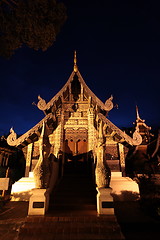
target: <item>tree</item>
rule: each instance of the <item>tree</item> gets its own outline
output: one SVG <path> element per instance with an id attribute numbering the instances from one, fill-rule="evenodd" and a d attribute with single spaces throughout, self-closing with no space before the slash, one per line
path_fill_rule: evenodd
<path id="1" fill-rule="evenodd" d="M 42 49 L 40 50 L 44 51 L 54 44 L 55 39 L 65 21 L 67 17 L 66 14 L 66 8 L 63 3 L 59 2 L 55 0 L 2 0 L 0 3 L 0 55 L 7 58 L 11 57 L 14 53 L 16 49 L 20 48 L 21 46 L 25 45 L 36 50 Z"/>

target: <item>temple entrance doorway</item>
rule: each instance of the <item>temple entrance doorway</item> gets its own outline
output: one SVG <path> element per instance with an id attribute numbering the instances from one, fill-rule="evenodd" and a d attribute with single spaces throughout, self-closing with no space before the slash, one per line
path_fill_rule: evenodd
<path id="1" fill-rule="evenodd" d="M 96 194 L 97 194 L 94 181 L 92 174 L 92 162 L 93 160 L 90 153 L 87 152 L 87 142 L 84 138 L 83 140 L 79 139 L 75 142 L 73 139 L 65 140 L 64 154 L 65 158 L 63 175 L 58 184 L 55 191 L 52 195 L 51 193 L 50 202 L 49 215 L 60 216 L 79 216 L 92 215 L 97 216 L 96 199 Z"/>
<path id="2" fill-rule="evenodd" d="M 78 173 L 84 173 L 87 171 L 89 160 L 88 162 L 89 158 L 87 151 L 88 151 L 88 130 L 84 127 L 80 127 L 76 128 L 68 127 L 65 130 L 64 154 L 64 174 L 73 172 L 73 173 L 77 172 Z"/>
<path id="3" fill-rule="evenodd" d="M 85 172 L 89 170 L 90 164 L 90 160 L 89 155 L 87 152 L 87 140 L 85 139 L 79 139 L 75 141 L 76 140 L 70 139 L 66 139 L 65 142 L 65 156 L 64 169 L 64 173 L 70 173 L 72 172 L 84 174 Z"/>

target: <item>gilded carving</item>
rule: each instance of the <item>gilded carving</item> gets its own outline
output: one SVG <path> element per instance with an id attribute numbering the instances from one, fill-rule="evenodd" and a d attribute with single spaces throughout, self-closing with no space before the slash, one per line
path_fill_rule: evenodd
<path id="1" fill-rule="evenodd" d="M 10 134 L 7 138 L 7 143 L 12 146 L 13 146 L 17 145 L 15 144 L 17 141 L 17 135 L 14 131 L 12 127 L 10 130 Z"/>
<path id="2" fill-rule="evenodd" d="M 41 110 L 43 111 L 46 110 L 47 106 L 46 101 L 42 98 L 41 98 L 39 94 L 38 98 L 39 102 L 37 103 L 37 107 Z"/>
<path id="3" fill-rule="evenodd" d="M 87 125 L 88 121 L 85 119 L 79 119 L 78 121 L 78 125 Z"/>
<path id="4" fill-rule="evenodd" d="M 105 146 L 103 134 L 103 125 L 101 120 L 99 127 L 98 138 L 98 145 L 96 150 L 97 156 L 97 160 L 95 172 L 96 182 L 98 188 L 104 188 L 109 187 L 110 181 L 110 171 L 108 167 L 107 166 L 105 159 L 105 150 L 104 148 Z"/>
<path id="5" fill-rule="evenodd" d="M 39 158 L 37 163 L 33 171 L 34 179 L 36 188 L 47 188 L 49 184 L 50 175 L 49 162 L 48 155 L 49 157 L 49 152 L 50 148 L 48 144 L 47 145 L 45 141 L 48 139 L 45 139 L 45 125 L 43 122 L 43 125 L 41 135 L 39 139 Z"/>
<path id="6" fill-rule="evenodd" d="M 139 130 L 140 129 L 136 128 L 134 133 L 133 134 L 133 145 L 140 145 L 142 142 L 142 137 L 139 132 Z"/>
<path id="7" fill-rule="evenodd" d="M 78 125 L 78 119 L 68 119 L 70 120 L 66 121 L 66 124 L 69 125 Z"/>
<path id="8" fill-rule="evenodd" d="M 113 97 L 112 94 L 110 98 L 106 100 L 105 105 L 107 111 L 109 111 L 113 108 L 113 104 L 112 99 L 113 101 Z"/>
<path id="9" fill-rule="evenodd" d="M 33 143 L 30 143 L 28 146 L 27 151 L 26 166 L 25 176 L 28 176 L 29 174 L 29 169 L 31 164 L 32 156 L 33 147 Z"/>
<path id="10" fill-rule="evenodd" d="M 71 139 L 75 142 L 79 140 L 87 140 L 88 136 L 88 133 L 86 128 L 79 128 L 75 130 L 74 128 L 66 128 L 65 133 L 65 140 L 67 140 Z"/>
<path id="11" fill-rule="evenodd" d="M 119 144 L 119 150 L 120 160 L 120 164 L 124 166 L 125 165 L 125 161 L 124 150 L 124 146 L 123 145 L 119 143 L 118 146 Z"/>
<path id="12" fill-rule="evenodd" d="M 140 145 L 142 141 L 142 138 L 139 132 L 139 130 L 137 127 L 134 133 L 133 134 L 133 138 L 132 138 L 124 132 L 117 127 L 102 114 L 98 112 L 97 119 L 101 119 L 105 125 L 105 122 L 107 126 L 110 130 L 111 128 L 111 133 L 113 132 L 117 137 L 118 135 L 119 141 L 121 142 L 125 142 L 125 141 L 129 143 L 131 145 Z"/>

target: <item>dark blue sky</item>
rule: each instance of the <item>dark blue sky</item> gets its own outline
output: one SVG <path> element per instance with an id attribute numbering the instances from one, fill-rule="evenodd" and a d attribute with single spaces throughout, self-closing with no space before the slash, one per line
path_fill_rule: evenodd
<path id="1" fill-rule="evenodd" d="M 130 127 L 135 120 L 135 107 L 138 105 L 141 118 L 146 120 L 146 123 L 154 128 L 160 126 L 160 90 L 159 86 L 160 72 L 160 8 L 158 4 L 153 1 L 119 1 L 63 0 L 67 7 L 68 18 L 57 38 L 56 42 L 45 52 L 35 51 L 26 47 L 17 50 L 15 54 L 10 60 L 6 60 L 0 57 L 0 112 L 0 135 L 8 133 L 12 125 L 18 134 L 24 133 L 31 128 L 43 118 L 43 113 L 34 106 L 31 102 L 37 102 L 37 96 L 40 94 L 47 102 L 58 92 L 68 79 L 73 69 L 73 55 L 75 48 L 77 51 L 78 67 L 84 79 L 90 88 L 103 102 L 113 94 L 114 99 L 114 103 L 119 105 L 118 109 L 114 108 L 109 114 L 109 119 L 115 124 L 120 127 Z"/>

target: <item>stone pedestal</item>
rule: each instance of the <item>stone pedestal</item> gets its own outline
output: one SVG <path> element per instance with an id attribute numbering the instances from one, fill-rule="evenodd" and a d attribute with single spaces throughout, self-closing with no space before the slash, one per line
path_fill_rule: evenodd
<path id="1" fill-rule="evenodd" d="M 98 193 L 97 196 L 97 210 L 98 214 L 114 215 L 113 199 L 111 195 L 109 194 L 113 191 L 112 190 L 111 188 L 97 188 Z"/>
<path id="2" fill-rule="evenodd" d="M 0 178 L 0 190 L 4 190 L 2 191 L 7 190 L 8 190 L 9 186 L 9 178 Z"/>
<path id="3" fill-rule="evenodd" d="M 0 190 L 2 190 L 2 196 L 4 200 L 6 200 L 10 199 L 10 193 L 7 194 L 7 190 L 9 189 L 9 181 L 10 179 L 6 177 L 7 178 L 0 178 Z"/>
<path id="4" fill-rule="evenodd" d="M 139 197 L 139 187 L 137 183 L 130 178 L 128 177 L 123 177 L 111 175 L 111 179 L 110 186 L 112 190 L 112 193 L 111 193 L 114 199 L 114 201 L 134 201 L 138 199 Z"/>
<path id="5" fill-rule="evenodd" d="M 23 177 L 16 182 L 12 185 L 11 195 L 12 195 L 11 201 L 29 201 L 30 198 L 32 193 L 32 190 L 35 189 L 35 184 L 33 176 L 33 174 L 31 171 L 29 174 L 29 177 Z"/>
<path id="6" fill-rule="evenodd" d="M 32 196 L 30 197 L 29 204 L 28 215 L 45 215 L 46 211 L 48 210 L 49 202 L 49 190 L 47 189 L 33 189 L 32 192 Z"/>

